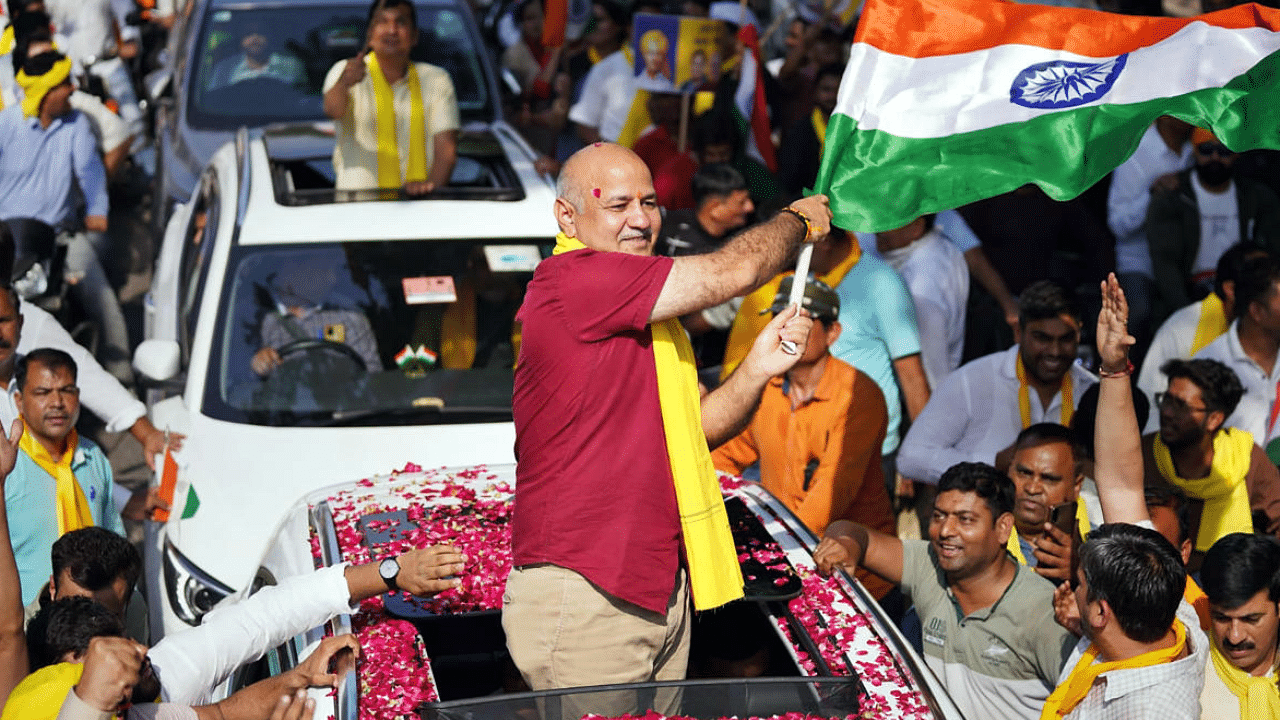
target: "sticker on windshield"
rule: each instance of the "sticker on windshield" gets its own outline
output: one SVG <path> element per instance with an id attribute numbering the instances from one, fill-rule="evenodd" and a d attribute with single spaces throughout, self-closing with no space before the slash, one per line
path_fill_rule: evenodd
<path id="1" fill-rule="evenodd" d="M 531 272 L 535 270 L 541 259 L 537 246 L 531 245 L 489 245 L 484 247 L 484 253 L 491 272 Z"/>
<path id="2" fill-rule="evenodd" d="M 324 41 L 326 48 L 331 50 L 339 48 L 353 48 L 359 46 L 362 42 L 363 38 L 357 31 L 351 28 L 336 28 L 327 32 L 324 37 Z"/>
<path id="3" fill-rule="evenodd" d="M 231 19 L 232 15 L 231 11 L 224 10 L 214 13 L 213 17 L 213 21 L 219 23 L 227 22 Z"/>
<path id="4" fill-rule="evenodd" d="M 422 276 L 424 277 L 403 278 L 402 283 L 406 303 L 410 305 L 416 304 L 447 303 L 455 302 L 457 298 L 453 278 L 449 276 Z"/>

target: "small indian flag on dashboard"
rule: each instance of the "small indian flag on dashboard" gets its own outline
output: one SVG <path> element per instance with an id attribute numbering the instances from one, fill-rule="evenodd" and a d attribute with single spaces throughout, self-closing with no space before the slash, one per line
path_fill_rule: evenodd
<path id="1" fill-rule="evenodd" d="M 923 214 L 953 208 L 1034 182 L 1056 200 L 1075 198 L 1132 154 L 1148 125 L 1166 113 L 1212 131 L 1232 150 L 1280 147 L 1280 11 L 1250 4 L 1192 18 L 1158 18 L 984 0 L 867 0 L 831 119 L 815 190 L 829 194 L 837 226 L 869 232 L 899 228 Z"/>

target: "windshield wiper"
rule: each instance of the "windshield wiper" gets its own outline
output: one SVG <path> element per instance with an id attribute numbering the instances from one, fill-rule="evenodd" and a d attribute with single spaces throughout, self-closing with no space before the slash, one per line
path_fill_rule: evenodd
<path id="1" fill-rule="evenodd" d="M 313 423 L 318 426 L 343 426 L 361 424 L 375 424 L 368 421 L 387 420 L 400 420 L 420 416 L 436 416 L 452 418 L 458 416 L 479 416 L 487 418 L 493 422 L 509 421 L 511 417 L 511 408 L 507 406 L 474 406 L 470 405 L 449 406 L 432 404 L 412 407 L 374 408 L 354 410 L 334 410 L 327 418 L 321 417 Z"/>

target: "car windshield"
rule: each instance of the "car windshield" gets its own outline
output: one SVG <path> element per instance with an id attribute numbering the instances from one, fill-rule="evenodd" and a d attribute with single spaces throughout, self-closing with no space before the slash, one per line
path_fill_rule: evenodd
<path id="1" fill-rule="evenodd" d="M 365 44 L 366 5 L 313 5 L 291 4 L 286 7 L 240 9 L 212 6 L 205 18 L 194 57 L 189 100 L 190 123 L 193 127 L 223 130 L 281 122 L 324 119 L 322 89 L 326 75 L 334 64 L 355 56 Z M 411 57 L 444 68 L 452 77 L 462 121 L 493 121 L 494 113 L 479 50 L 463 16 L 451 5 L 418 4 L 419 40 Z"/>
<path id="2" fill-rule="evenodd" d="M 237 247 L 232 253 L 205 391 L 204 414 L 233 422 L 269 425 L 379 425 L 497 422 L 510 421 L 514 361 L 519 349 L 519 329 L 514 319 L 535 266 L 551 249 L 534 241 L 424 240 L 280 246 Z"/>

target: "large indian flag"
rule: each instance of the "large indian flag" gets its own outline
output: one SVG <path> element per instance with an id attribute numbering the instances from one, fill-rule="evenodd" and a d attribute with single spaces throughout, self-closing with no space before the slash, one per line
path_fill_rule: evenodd
<path id="1" fill-rule="evenodd" d="M 1165 113 L 1212 130 L 1233 150 L 1280 147 L 1280 12 L 1250 4 L 1192 18 L 1151 18 L 983 0 L 867 0 L 831 120 L 815 190 L 829 194 L 838 225 L 852 230 L 877 231 L 900 227 L 922 214 L 953 208 L 1034 182 L 1054 199 L 1074 198 L 1126 159 L 1155 118 Z"/>

